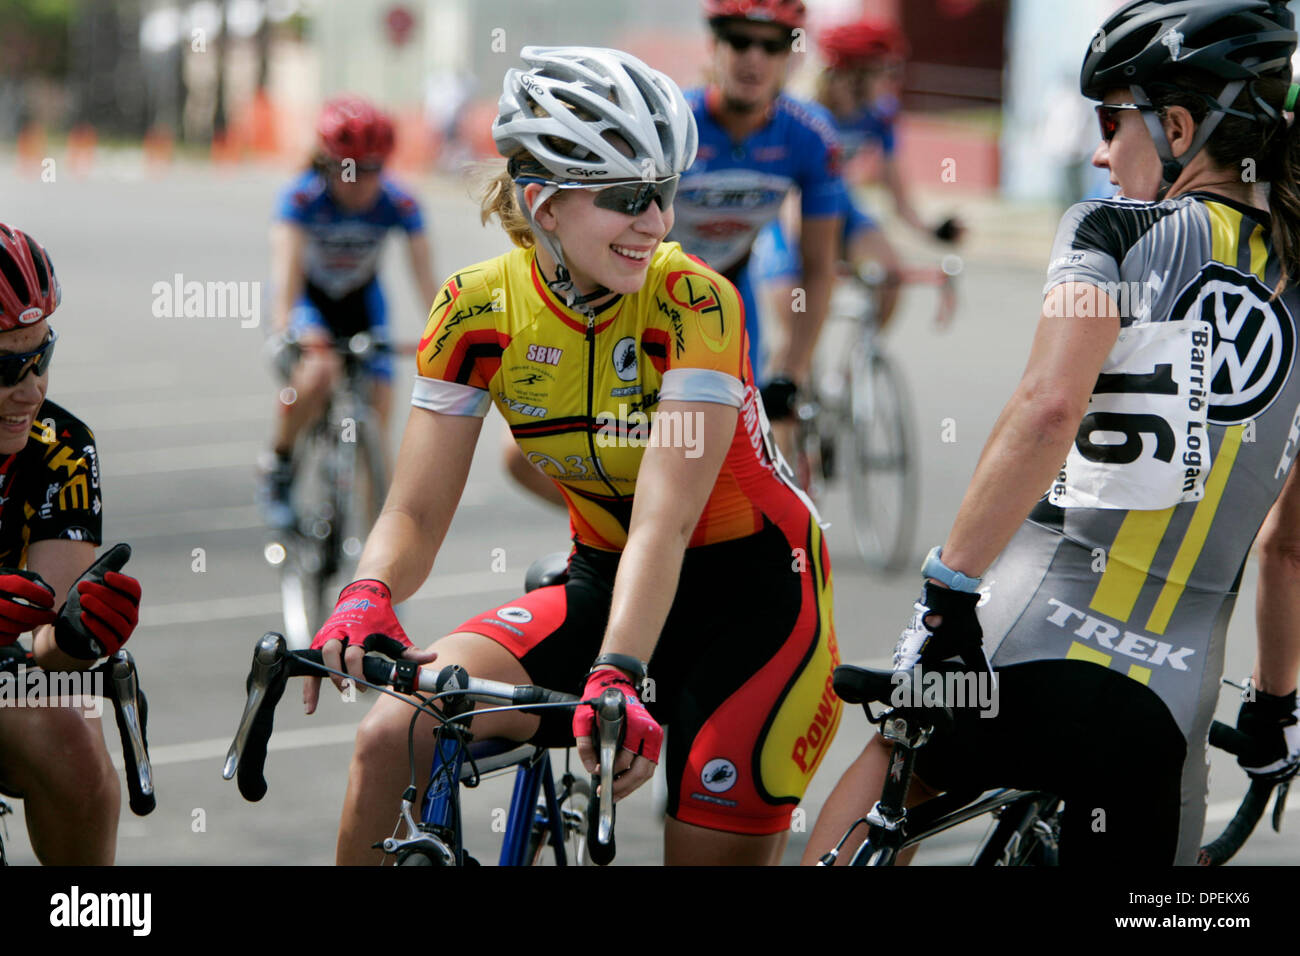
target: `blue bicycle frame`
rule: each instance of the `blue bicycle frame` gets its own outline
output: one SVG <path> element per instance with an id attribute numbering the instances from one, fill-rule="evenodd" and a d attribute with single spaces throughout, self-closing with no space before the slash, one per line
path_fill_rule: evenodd
<path id="1" fill-rule="evenodd" d="M 563 826 L 548 750 L 533 747 L 519 759 L 499 864 L 503 866 L 525 866 L 530 834 L 535 821 L 543 823 L 550 831 L 557 865 L 567 865 Z M 459 788 L 466 772 L 466 747 L 452 735 L 441 735 L 435 750 L 421 815 L 421 823 L 452 830 L 456 846 L 463 846 L 459 808 Z M 498 739 L 488 739 L 468 745 L 477 763 L 521 747 L 518 742 Z M 538 807 L 538 795 L 544 795 L 544 809 Z"/>

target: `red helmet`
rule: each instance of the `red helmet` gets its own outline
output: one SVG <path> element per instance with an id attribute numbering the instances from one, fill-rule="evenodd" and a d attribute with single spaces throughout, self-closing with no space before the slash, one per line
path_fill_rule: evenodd
<path id="1" fill-rule="evenodd" d="M 34 324 L 53 313 L 61 301 L 61 288 L 48 254 L 38 243 L 25 233 L 0 222 L 0 331 L 7 331 Z"/>
<path id="2" fill-rule="evenodd" d="M 358 162 L 384 162 L 394 149 L 394 128 L 388 117 L 368 101 L 358 96 L 344 95 L 328 101 L 323 107 L 317 125 L 320 147 L 325 154 L 337 161 L 351 158 Z"/>
<path id="3" fill-rule="evenodd" d="M 721 19 L 740 19 L 778 24 L 792 30 L 804 27 L 806 18 L 806 7 L 803 0 L 702 0 L 703 12 L 706 19 L 710 21 Z"/>
<path id="4" fill-rule="evenodd" d="M 831 68 L 841 68 L 866 64 L 890 57 L 902 58 L 907 55 L 908 45 L 901 33 L 892 26 L 881 22 L 866 20 L 860 20 L 839 25 L 825 31 L 820 38 L 820 46 Z"/>

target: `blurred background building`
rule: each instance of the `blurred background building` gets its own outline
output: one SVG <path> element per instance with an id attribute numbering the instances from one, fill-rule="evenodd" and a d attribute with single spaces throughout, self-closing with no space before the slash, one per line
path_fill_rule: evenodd
<path id="1" fill-rule="evenodd" d="M 82 151 L 107 142 L 136 142 L 166 159 L 176 148 L 210 150 L 216 159 L 267 156 L 300 162 L 310 145 L 312 116 L 324 97 L 349 89 L 380 100 L 399 121 L 402 166 L 410 170 L 453 167 L 463 159 L 491 152 L 489 127 L 501 76 L 526 43 L 594 44 L 627 48 L 687 86 L 701 81 L 708 61 L 706 35 L 697 0 L 656 0 L 652 3 L 599 0 L 0 0 L 0 144 L 40 155 L 48 141 Z M 895 22 L 913 49 L 905 73 L 903 168 L 930 182 L 943 159 L 956 160 L 958 189 L 995 190 L 1018 199 L 1073 198 L 1101 188 L 1087 163 L 1095 143 L 1092 112 L 1076 91 L 1078 64 L 1094 29 L 1121 0 L 811 0 L 807 49 L 793 60 L 792 86 L 808 95 L 822 66 L 815 41 L 821 28 L 863 15 Z"/>

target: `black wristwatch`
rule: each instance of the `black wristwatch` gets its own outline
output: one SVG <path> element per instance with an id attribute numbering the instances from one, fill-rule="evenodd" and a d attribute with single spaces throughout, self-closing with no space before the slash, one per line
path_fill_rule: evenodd
<path id="1" fill-rule="evenodd" d="M 603 666 L 611 666 L 622 670 L 632 675 L 634 684 L 639 685 L 645 681 L 648 664 L 631 655 L 612 653 L 607 653 L 599 656 L 593 663 L 591 670 L 593 672 Z"/>

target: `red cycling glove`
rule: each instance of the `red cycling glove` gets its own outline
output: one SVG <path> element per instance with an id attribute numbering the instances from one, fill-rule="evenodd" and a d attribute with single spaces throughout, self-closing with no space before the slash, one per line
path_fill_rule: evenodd
<path id="1" fill-rule="evenodd" d="M 414 647 L 396 617 L 392 607 L 390 590 L 383 582 L 371 579 L 364 579 L 352 583 L 342 590 L 334 610 L 314 639 L 311 649 L 322 649 L 328 641 L 339 640 L 346 648 L 349 644 L 361 646 L 366 653 L 373 649 L 393 659 L 401 658 L 404 649 Z"/>
<path id="2" fill-rule="evenodd" d="M 635 688 L 629 678 L 622 672 L 613 668 L 601 668 L 589 674 L 582 695 L 583 700 L 598 698 L 607 687 L 616 687 L 627 698 L 625 725 L 622 747 L 657 764 L 663 739 L 663 729 L 653 718 L 639 699 Z M 587 706 L 576 707 L 572 726 L 575 739 L 593 738 L 593 746 L 598 745 L 594 708 Z"/>
<path id="3" fill-rule="evenodd" d="M 55 623 L 55 642 L 65 654 L 78 659 L 91 660 L 114 654 L 126 643 L 138 622 L 141 593 L 140 583 L 131 576 L 118 573 L 132 555 L 130 545 L 119 543 L 108 550 L 84 572 L 71 589 Z"/>
<path id="4" fill-rule="evenodd" d="M 14 643 L 20 635 L 42 625 L 53 623 L 57 616 L 53 608 L 55 596 L 53 589 L 36 573 L 20 569 L 0 568 L 0 646 L 6 646 Z"/>

